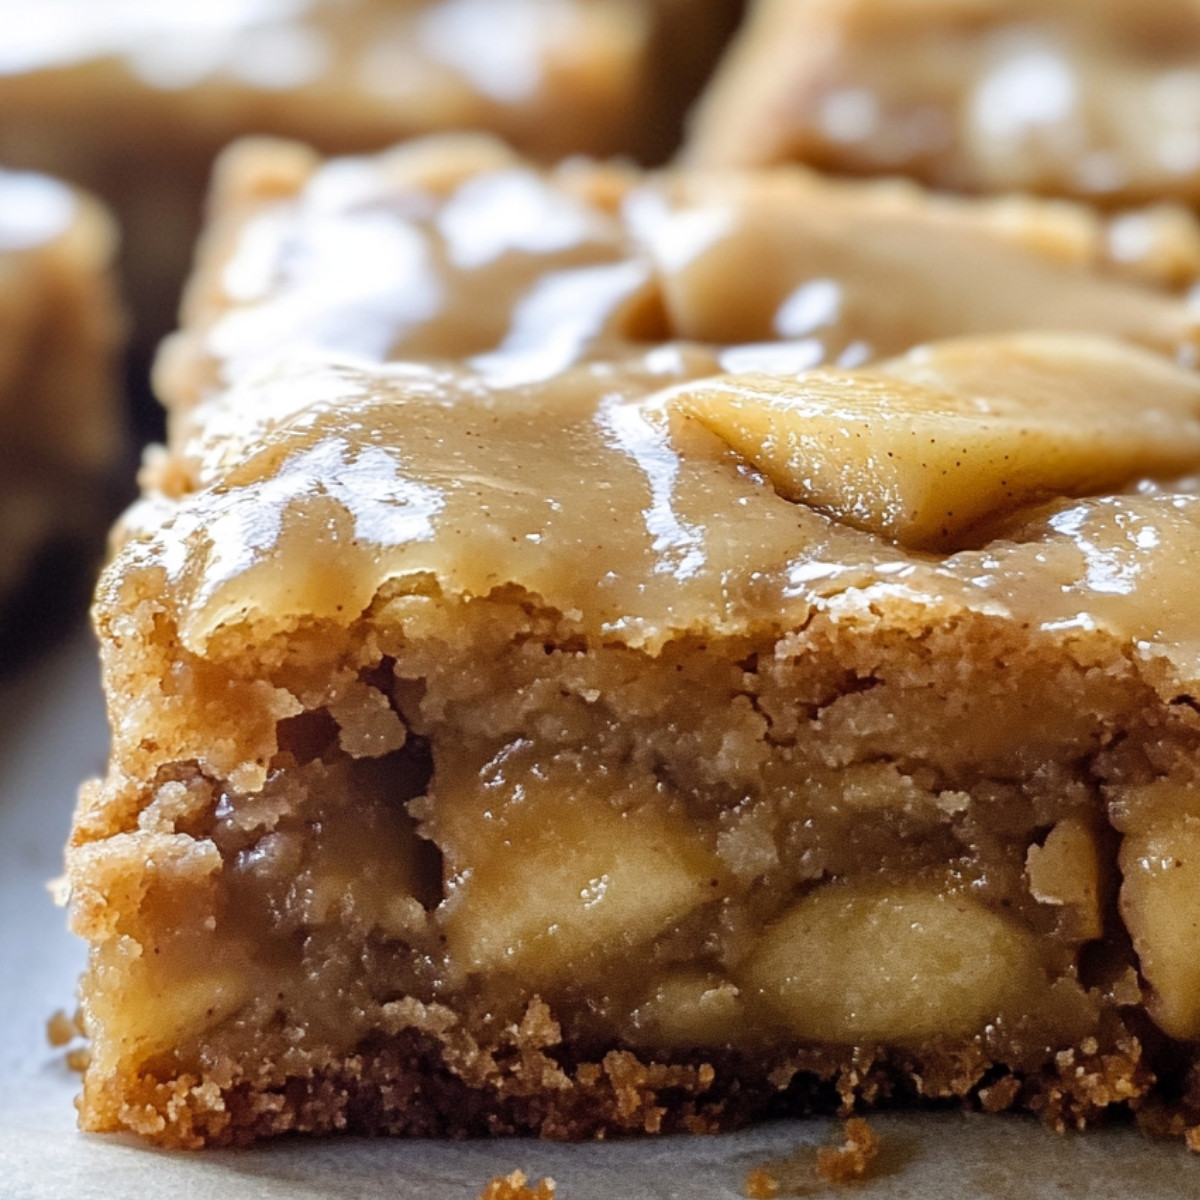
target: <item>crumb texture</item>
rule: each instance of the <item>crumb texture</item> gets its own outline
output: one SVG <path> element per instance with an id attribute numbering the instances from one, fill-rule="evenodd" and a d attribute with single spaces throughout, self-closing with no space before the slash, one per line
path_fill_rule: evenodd
<path id="1" fill-rule="evenodd" d="M 863 1118 L 852 1118 L 845 1123 L 844 1142 L 839 1146 L 819 1148 L 817 1154 L 817 1172 L 822 1179 L 832 1184 L 842 1184 L 866 1179 L 880 1148 L 879 1140 L 870 1125 Z"/>
<path id="2" fill-rule="evenodd" d="M 479 1196 L 479 1200 L 553 1200 L 556 1195 L 556 1185 L 554 1179 L 542 1178 L 531 1186 L 525 1174 L 518 1169 L 507 1176 L 494 1178 L 484 1187 Z"/>

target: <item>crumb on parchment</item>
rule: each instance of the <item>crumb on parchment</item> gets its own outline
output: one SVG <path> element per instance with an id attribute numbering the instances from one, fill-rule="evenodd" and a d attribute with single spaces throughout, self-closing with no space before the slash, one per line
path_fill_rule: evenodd
<path id="1" fill-rule="evenodd" d="M 67 1047 L 78 1039 L 86 1038 L 81 1009 L 77 1010 L 73 1016 L 69 1016 L 64 1010 L 60 1009 L 54 1012 L 46 1022 L 46 1035 L 48 1043 L 55 1048 Z M 69 1069 L 81 1073 L 86 1069 L 90 1061 L 90 1048 L 87 1043 L 67 1049 L 65 1061 Z"/>
<path id="2" fill-rule="evenodd" d="M 819 1175 L 828 1183 L 845 1183 L 865 1178 L 873 1161 L 879 1152 L 879 1139 L 864 1118 L 851 1118 L 845 1122 L 843 1145 L 835 1147 L 823 1147 L 818 1150 L 816 1168 Z"/>
<path id="3" fill-rule="evenodd" d="M 50 1045 L 57 1048 L 68 1044 L 81 1034 L 75 1020 L 60 1008 L 54 1012 L 47 1022 L 46 1031 L 47 1039 Z"/>
<path id="4" fill-rule="evenodd" d="M 743 1184 L 743 1194 L 747 1200 L 773 1200 L 777 1197 L 812 1194 L 812 1172 L 825 1183 L 841 1185 L 860 1181 L 868 1177 L 871 1165 L 879 1152 L 880 1140 L 866 1120 L 853 1117 L 845 1122 L 842 1145 L 817 1148 L 814 1165 L 809 1147 L 800 1148 L 786 1159 L 756 1167 L 749 1172 Z"/>
<path id="5" fill-rule="evenodd" d="M 744 1184 L 743 1193 L 747 1200 L 772 1200 L 780 1194 L 780 1182 L 764 1168 L 759 1167 L 751 1170 L 747 1176 Z"/>
<path id="6" fill-rule="evenodd" d="M 553 1179 L 543 1178 L 533 1187 L 527 1186 L 527 1178 L 522 1171 L 516 1170 L 506 1177 L 497 1176 L 488 1182 L 480 1194 L 479 1200 L 554 1200 L 556 1192 L 556 1185 Z"/>
<path id="7" fill-rule="evenodd" d="M 67 1052 L 65 1060 L 67 1067 L 71 1070 L 81 1074 L 87 1069 L 91 1060 L 91 1048 L 86 1046 L 72 1049 Z"/>

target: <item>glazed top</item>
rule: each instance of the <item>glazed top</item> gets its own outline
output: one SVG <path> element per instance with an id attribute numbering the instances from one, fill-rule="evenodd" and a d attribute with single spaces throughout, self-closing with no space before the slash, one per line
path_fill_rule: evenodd
<path id="1" fill-rule="evenodd" d="M 413 364 L 361 365 L 292 362 L 231 388 L 193 452 L 200 465 L 196 489 L 177 498 L 151 496 L 130 516 L 131 537 L 110 567 L 100 591 L 100 622 L 119 621 L 125 588 L 140 579 L 170 614 L 186 647 L 204 654 L 218 631 L 252 622 L 259 637 L 309 620 L 352 621 L 383 590 L 475 598 L 514 586 L 559 613 L 584 636 L 653 650 L 674 637 L 799 628 L 815 610 L 922 625 L 966 610 L 1008 617 L 1069 640 L 1105 630 L 1135 654 L 1169 657 L 1176 675 L 1192 679 L 1200 668 L 1200 618 L 1185 604 L 1200 546 L 1200 497 L 1144 478 L 1150 458 L 1125 463 L 1121 493 L 1057 499 L 1020 508 L 949 554 L 907 547 L 853 511 L 819 496 L 787 498 L 772 464 L 762 471 L 711 426 L 693 417 L 689 401 L 715 385 L 690 382 L 716 369 L 712 358 L 661 347 L 641 359 L 583 365 L 547 382 L 508 386 L 466 369 Z M 1193 375 L 1142 353 L 1109 400 L 1119 408 L 1140 371 L 1173 395 L 1151 417 L 1165 440 L 1181 446 L 1170 467 L 1200 466 L 1200 386 Z M 1003 407 L 967 384 L 947 406 L 950 375 L 925 387 L 934 419 L 949 408 L 976 410 L 980 429 Z M 761 376 L 718 380 L 752 402 L 763 395 Z M 1014 392 L 1028 399 L 1033 427 L 1042 392 Z M 797 394 L 813 375 L 791 376 Z M 829 373 L 851 387 L 855 372 Z M 992 362 L 1010 350 L 992 341 Z"/>
<path id="2" fill-rule="evenodd" d="M 770 177 L 640 176 L 578 164 L 540 174 L 488 142 L 425 142 L 374 160 L 319 161 L 279 144 L 243 146 L 227 164 L 186 325 L 162 366 L 176 408 L 174 437 L 100 590 L 100 621 L 119 620 L 124 588 L 139 578 L 169 607 L 185 645 L 203 654 L 218 631 L 252 621 L 261 635 L 310 619 L 351 621 L 384 589 L 478 598 L 515 585 L 588 635 L 653 650 L 675 636 L 800 627 L 813 611 L 911 613 L 918 624 L 966 610 L 1009 616 L 1067 639 L 1107 631 L 1136 653 L 1169 654 L 1179 672 L 1194 672 L 1200 625 L 1181 604 L 1200 535 L 1200 508 L 1190 477 L 1200 466 L 1200 380 L 1187 368 L 1195 333 L 1187 305 L 1132 276 L 1170 277 L 1177 258 L 1127 255 L 1117 229 L 1071 206 L 932 199 L 905 185 L 835 185 L 796 171 Z"/>
<path id="3" fill-rule="evenodd" d="M 402 102 L 417 96 L 434 108 L 455 103 L 447 89 L 467 87 L 500 104 L 523 104 L 540 95 L 547 77 L 581 55 L 580 45 L 590 46 L 596 61 L 640 48 L 650 22 L 643 5 L 600 0 L 504 0 L 505 37 L 491 36 L 498 11 L 494 0 L 174 0 L 167 4 L 144 0 L 3 0 L 0 11 L 7 32 L 0 49 L 0 75 L 16 76 L 112 59 L 146 86 L 169 93 L 215 81 L 271 92 L 293 91 L 333 78 L 352 90 Z"/>
<path id="4" fill-rule="evenodd" d="M 762 0 L 695 124 L 689 155 L 698 164 L 738 166 L 797 160 L 852 173 L 907 174 L 936 186 L 971 191 L 1019 190 L 1124 201 L 1172 197 L 1193 201 L 1200 190 L 1200 5 L 1190 0 L 814 0 Z"/>
<path id="5" fill-rule="evenodd" d="M 933 196 L 904 184 L 845 185 L 792 169 L 759 176 L 666 173 L 646 176 L 574 161 L 553 172 L 539 171 L 486 139 L 445 138 L 419 142 L 376 158 L 322 161 L 286 144 L 254 142 L 237 147 L 220 168 L 213 222 L 185 312 L 185 325 L 165 357 L 159 389 L 171 409 L 187 409 L 203 394 L 227 385 L 281 342 L 368 362 L 423 358 L 469 361 L 516 382 L 549 378 L 572 363 L 671 340 L 758 347 L 724 359 L 730 368 L 773 363 L 784 369 L 871 361 L 937 338 L 1022 329 L 1111 332 L 1192 359 L 1197 333 L 1192 312 L 1160 285 L 1187 282 L 1200 268 L 1200 234 L 1181 214 L 1135 213 L 1104 222 L 1082 207 L 1017 199 L 983 202 Z"/>

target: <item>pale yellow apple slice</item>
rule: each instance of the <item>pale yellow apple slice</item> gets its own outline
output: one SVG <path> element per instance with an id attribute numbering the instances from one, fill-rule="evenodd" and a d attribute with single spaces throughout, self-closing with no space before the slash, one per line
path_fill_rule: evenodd
<path id="1" fill-rule="evenodd" d="M 1112 339 L 1086 335 L 1028 334 L 951 340 L 922 347 L 905 356 L 859 370 L 815 370 L 796 376 L 753 374 L 723 376 L 680 386 L 656 399 L 674 412 L 702 423 L 760 470 L 783 497 L 821 509 L 841 520 L 917 549 L 950 550 L 970 542 L 973 531 L 990 519 L 1056 496 L 1080 496 L 1111 490 L 1136 479 L 1178 476 L 1200 464 L 1200 376 L 1153 354 Z"/>
<path id="2" fill-rule="evenodd" d="M 1172 816 L 1162 816 L 1126 835 L 1119 855 L 1123 881 L 1120 894 L 1120 909 L 1138 956 L 1141 972 L 1153 991 L 1147 1006 L 1156 1023 L 1172 1037 L 1190 1040 L 1200 1038 L 1200 817 L 1184 811 Z M 1195 805 L 1194 795 L 1180 789 L 1181 804 Z M 1172 785 L 1159 784 L 1159 791 Z"/>
<path id="3" fill-rule="evenodd" d="M 452 860 L 471 864 L 452 878 L 442 918 L 452 960 L 468 971 L 514 970 L 544 986 L 568 981 L 579 966 L 625 961 L 628 972 L 631 955 L 700 905 L 721 899 L 723 876 L 716 856 L 702 846 L 683 815 L 666 810 L 663 786 L 647 780 L 625 780 L 593 763 L 552 760 L 538 764 L 525 775 L 492 769 L 480 780 L 447 768 L 438 787 L 439 827 Z M 530 760 L 524 745 L 509 754 L 507 762 Z"/>
<path id="4" fill-rule="evenodd" d="M 1044 984 L 1033 935 L 964 895 L 947 896 L 929 885 L 909 884 L 888 888 L 878 883 L 838 883 L 823 885 L 802 899 L 767 931 L 745 965 L 741 981 L 748 991 L 772 1008 L 800 1038 L 851 1045 L 866 1042 L 906 1043 L 941 1036 L 953 1038 L 975 1035 L 1010 1006 L 1028 1002 Z"/>

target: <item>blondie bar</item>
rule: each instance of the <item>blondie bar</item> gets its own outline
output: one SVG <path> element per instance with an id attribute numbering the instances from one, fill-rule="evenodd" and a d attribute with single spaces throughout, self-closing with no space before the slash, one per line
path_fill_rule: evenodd
<path id="1" fill-rule="evenodd" d="M 689 153 L 694 162 L 742 166 L 795 160 L 850 174 L 905 174 L 939 187 L 976 192 L 1017 190 L 1087 198 L 1109 204 L 1166 198 L 1192 203 L 1200 193 L 1200 16 L 1193 5 L 1166 0 L 905 0 L 758 0 L 740 40 L 698 112 Z"/>
<path id="2" fill-rule="evenodd" d="M 124 323 L 109 273 L 116 242 L 110 219 L 95 201 L 41 175 L 0 170 L 0 605 L 0 663 L 14 656 L 24 629 L 13 606 L 39 554 L 68 559 L 83 544 L 99 545 L 116 499 L 112 478 L 122 439 L 115 369 Z M 36 605 L 45 611 L 48 597 L 42 595 Z"/>
<path id="3" fill-rule="evenodd" d="M 1129 272 L 1163 275 L 1163 262 L 1113 262 L 1106 223 L 1070 207 L 928 199 L 910 187 L 829 184 L 797 171 L 757 177 L 647 176 L 579 165 L 538 173 L 489 144 L 458 141 L 326 166 L 286 145 L 244 145 L 227 161 L 185 326 L 161 364 L 172 443 L 149 467 L 95 604 L 114 736 L 108 775 L 83 790 L 68 854 L 74 927 L 91 943 L 82 1007 L 93 1045 L 80 1110 L 85 1129 L 129 1130 L 170 1145 L 232 1144 L 292 1131 L 572 1136 L 722 1128 L 755 1116 L 915 1098 L 1034 1110 L 1059 1129 L 1131 1107 L 1156 1128 L 1184 1133 L 1200 1124 L 1196 1077 L 1200 984 L 1189 938 L 1200 911 L 1196 618 L 1185 600 L 1200 542 L 1200 378 L 1185 365 L 1196 339 L 1184 304 Z"/>
<path id="4" fill-rule="evenodd" d="M 260 4 L 213 4 L 198 0 L 132 5 L 119 0 L 45 0 L 34 6 L 11 0 L 3 7 L 8 32 L 0 52 L 0 160 L 53 173 L 88 186 L 110 203 L 129 236 L 123 251 L 141 338 L 148 345 L 170 329 L 200 215 L 200 205 L 212 159 L 227 142 L 240 135 L 263 132 L 300 138 L 328 152 L 375 150 L 416 134 L 458 128 L 492 130 L 534 156 L 549 160 L 581 151 L 661 160 L 677 142 L 680 119 L 736 19 L 739 0 L 275 0 Z"/>
<path id="5" fill-rule="evenodd" d="M 158 365 L 158 393 L 178 419 L 285 343 L 295 352 L 348 355 L 375 362 L 401 358 L 467 360 L 512 378 L 544 378 L 584 357 L 604 357 L 663 342 L 741 347 L 723 354 L 727 366 L 767 364 L 794 370 L 823 363 L 849 365 L 897 353 L 928 339 L 1033 328 L 1109 332 L 1190 360 L 1196 350 L 1196 320 L 1177 295 L 1200 275 L 1200 233 L 1192 219 L 1143 210 L 1104 220 L 1084 206 L 1016 198 L 979 201 L 932 195 L 906 183 L 843 184 L 795 167 L 757 175 L 672 171 L 648 174 L 575 160 L 547 172 L 486 137 L 421 139 L 375 157 L 325 160 L 293 143 L 250 139 L 231 148 L 218 163 L 209 224 L 185 298 L 182 329 L 165 346 Z"/>

